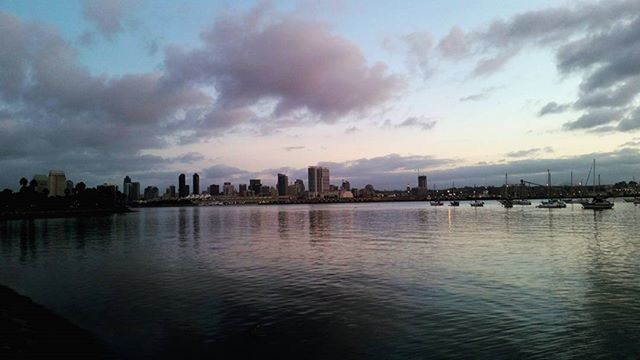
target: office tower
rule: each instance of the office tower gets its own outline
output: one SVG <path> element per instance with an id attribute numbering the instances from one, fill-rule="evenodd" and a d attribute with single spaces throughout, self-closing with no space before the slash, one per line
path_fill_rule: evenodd
<path id="1" fill-rule="evenodd" d="M 310 195 L 318 195 L 320 191 L 319 190 L 320 185 L 319 182 L 319 168 L 315 166 L 309 166 L 308 169 L 308 186 Z"/>
<path id="2" fill-rule="evenodd" d="M 138 182 L 132 182 L 130 185 L 130 200 L 132 201 L 136 201 L 140 199 L 140 183 Z"/>
<path id="3" fill-rule="evenodd" d="M 277 174 L 277 183 L 278 195 L 281 196 L 287 196 L 288 179 L 287 175 L 282 174 L 278 173 L 280 174 Z"/>
<path id="4" fill-rule="evenodd" d="M 427 187 L 427 176 L 425 175 L 422 175 L 418 176 L 418 188 L 421 189 L 426 189 Z"/>
<path id="5" fill-rule="evenodd" d="M 178 191 L 179 197 L 185 197 L 189 194 L 188 191 L 187 189 L 186 191 L 186 178 L 185 174 L 181 174 L 180 173 L 178 181 L 179 179 Z"/>
<path id="6" fill-rule="evenodd" d="M 131 179 L 129 176 L 125 176 L 123 183 L 123 193 L 128 200 L 129 197 L 129 193 L 131 181 Z"/>
<path id="7" fill-rule="evenodd" d="M 158 198 L 159 196 L 159 190 L 157 187 L 153 186 L 147 186 L 144 191 L 144 199 L 147 200 L 153 200 Z"/>
<path id="8" fill-rule="evenodd" d="M 233 185 L 229 182 L 225 182 L 223 185 L 223 192 L 225 196 L 231 196 L 235 194 L 235 189 Z"/>
<path id="9" fill-rule="evenodd" d="M 215 184 L 211 184 L 209 187 L 209 194 L 212 196 L 216 196 L 220 194 L 220 189 L 219 185 Z"/>
<path id="10" fill-rule="evenodd" d="M 320 193 L 328 192 L 330 189 L 330 172 L 328 168 L 322 167 L 321 170 L 321 186 Z"/>
<path id="11" fill-rule="evenodd" d="M 51 170 L 48 177 L 48 182 L 49 196 L 65 196 L 64 192 L 66 185 L 66 177 L 64 171 Z"/>
<path id="12" fill-rule="evenodd" d="M 169 188 L 169 195 L 171 198 L 175 198 L 176 196 L 176 187 L 174 185 L 170 185 Z"/>
<path id="13" fill-rule="evenodd" d="M 199 175 L 196 173 L 194 173 L 192 177 L 193 193 L 194 195 L 198 195 L 200 193 L 199 180 Z"/>
<path id="14" fill-rule="evenodd" d="M 295 193 L 297 194 L 295 195 L 301 195 L 304 193 L 305 189 L 304 183 L 303 180 L 299 179 L 296 179 L 296 181 L 294 183 L 296 189 Z"/>
<path id="15" fill-rule="evenodd" d="M 344 191 L 350 191 L 351 189 L 349 181 L 343 180 L 341 188 Z"/>
<path id="16" fill-rule="evenodd" d="M 46 175 L 41 174 L 37 174 L 33 176 L 33 180 L 31 180 L 36 182 L 35 192 L 41 193 L 42 192 L 46 189 L 48 190 L 48 185 L 49 187 L 48 180 L 48 176 Z"/>
<path id="17" fill-rule="evenodd" d="M 239 196 L 243 197 L 247 196 L 247 184 L 239 184 Z"/>
<path id="18" fill-rule="evenodd" d="M 262 184 L 260 179 L 250 179 L 249 184 L 249 189 L 251 189 L 252 190 L 254 195 L 256 196 L 260 195 L 261 191 Z"/>

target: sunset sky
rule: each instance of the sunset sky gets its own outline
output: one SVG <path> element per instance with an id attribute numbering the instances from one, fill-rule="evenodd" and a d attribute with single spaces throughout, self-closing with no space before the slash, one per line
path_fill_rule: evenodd
<path id="1" fill-rule="evenodd" d="M 306 181 L 306 166 L 319 164 L 330 167 L 333 185 L 345 178 L 358 188 L 370 183 L 381 190 L 417 186 L 418 169 L 429 177 L 430 186 L 502 184 L 506 171 L 513 182 L 523 179 L 544 183 L 549 168 L 555 184 L 568 183 L 571 170 L 576 182 L 586 179 L 592 159 L 596 157 L 603 184 L 640 178 L 640 109 L 637 96 L 640 89 L 640 1 L 303 1 L 299 2 L 209 1 L 0 1 L 0 188 L 18 188 L 18 178 L 61 168 L 72 181 L 121 184 L 125 174 L 144 186 L 177 184 L 177 174 L 199 172 L 202 186 L 229 181 L 239 185 L 256 176 L 272 186 L 279 171 Z"/>

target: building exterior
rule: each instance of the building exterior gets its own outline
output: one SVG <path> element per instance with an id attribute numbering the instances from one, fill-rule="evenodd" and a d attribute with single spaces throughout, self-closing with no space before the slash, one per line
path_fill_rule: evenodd
<path id="1" fill-rule="evenodd" d="M 176 189 L 175 185 L 170 185 L 169 188 L 169 197 L 172 198 L 176 198 Z"/>
<path id="2" fill-rule="evenodd" d="M 308 182 L 309 192 L 310 196 L 320 196 L 324 193 L 330 191 L 330 172 L 328 168 L 315 166 L 310 166 L 308 169 Z"/>
<path id="3" fill-rule="evenodd" d="M 247 196 L 247 191 L 248 189 L 247 184 L 239 184 L 239 196 L 243 197 Z"/>
<path id="4" fill-rule="evenodd" d="M 157 187 L 153 186 L 147 186 L 144 191 L 144 199 L 147 200 L 154 200 L 159 198 L 159 190 Z"/>
<path id="5" fill-rule="evenodd" d="M 132 201 L 136 201 L 140 199 L 140 183 L 138 182 L 132 182 L 130 186 L 130 191 L 129 196 L 130 194 L 129 200 Z"/>
<path id="6" fill-rule="evenodd" d="M 427 176 L 425 175 L 422 175 L 418 176 L 418 188 L 427 188 Z"/>
<path id="7" fill-rule="evenodd" d="M 199 183 L 200 185 L 199 179 L 199 175 L 196 173 L 194 173 L 192 177 L 192 182 L 193 188 L 192 190 L 194 195 L 198 195 L 200 192 L 200 188 Z"/>
<path id="8" fill-rule="evenodd" d="M 211 184 L 209 187 L 209 194 L 212 196 L 218 196 L 220 193 L 220 186 L 216 184 Z"/>
<path id="9" fill-rule="evenodd" d="M 40 193 L 44 191 L 46 188 L 48 191 L 48 176 L 43 174 L 37 174 L 33 176 L 33 180 L 31 180 L 36 182 L 36 184 L 35 191 Z"/>
<path id="10" fill-rule="evenodd" d="M 288 176 L 284 174 L 279 173 L 277 176 L 277 183 L 278 195 L 281 196 L 285 196 L 287 195 L 288 181 Z"/>
<path id="11" fill-rule="evenodd" d="M 305 188 L 303 180 L 299 179 L 296 179 L 294 183 L 294 185 L 296 189 L 295 194 L 299 196 L 304 194 L 305 190 Z"/>
<path id="12" fill-rule="evenodd" d="M 225 182 L 223 185 L 223 192 L 225 196 L 233 196 L 235 193 L 235 187 L 229 182 Z"/>
<path id="13" fill-rule="evenodd" d="M 130 177 L 126 175 L 123 181 L 123 193 L 128 200 L 130 188 L 131 181 L 132 182 Z"/>
<path id="14" fill-rule="evenodd" d="M 63 196 L 65 195 L 64 191 L 66 187 L 66 177 L 64 171 L 54 170 L 50 170 L 48 178 L 48 182 L 49 196 Z"/>
<path id="15" fill-rule="evenodd" d="M 188 196 L 189 193 L 186 186 L 186 178 L 185 174 L 180 174 L 179 176 L 178 183 L 179 181 L 178 189 L 178 193 L 179 197 L 184 197 Z"/>
<path id="16" fill-rule="evenodd" d="M 261 191 L 262 184 L 260 179 L 250 179 L 249 182 L 249 189 L 253 191 L 253 194 L 257 196 L 260 195 Z"/>
<path id="17" fill-rule="evenodd" d="M 71 194 L 73 191 L 74 185 L 73 181 L 69 180 L 66 180 L 65 185 L 65 195 L 66 195 L 68 191 L 68 194 Z"/>
<path id="18" fill-rule="evenodd" d="M 350 192 L 351 190 L 350 182 L 345 180 L 342 181 L 341 190 Z"/>

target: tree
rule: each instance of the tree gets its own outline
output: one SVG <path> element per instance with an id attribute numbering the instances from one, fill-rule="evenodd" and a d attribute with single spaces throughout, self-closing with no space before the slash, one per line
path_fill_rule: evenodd
<path id="1" fill-rule="evenodd" d="M 84 182 L 80 182 L 75 185 L 75 187 L 76 193 L 80 193 L 84 191 L 86 188 L 86 186 Z"/>
<path id="2" fill-rule="evenodd" d="M 29 182 L 28 181 L 25 177 L 22 177 L 19 182 L 22 188 L 23 188 L 27 186 Z"/>

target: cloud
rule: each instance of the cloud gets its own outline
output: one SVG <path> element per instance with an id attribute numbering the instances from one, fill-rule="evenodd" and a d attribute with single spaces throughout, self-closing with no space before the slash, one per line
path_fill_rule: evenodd
<path id="1" fill-rule="evenodd" d="M 563 128 L 567 130 L 572 130 L 591 129 L 620 120 L 624 113 L 624 110 L 614 109 L 595 109 L 581 116 L 576 120 L 563 124 Z"/>
<path id="2" fill-rule="evenodd" d="M 402 41 L 406 44 L 407 50 L 409 68 L 414 72 L 419 72 L 426 80 L 432 73 L 430 62 L 431 54 L 433 46 L 433 39 L 430 33 L 426 32 L 414 32 L 402 37 Z"/>
<path id="3" fill-rule="evenodd" d="M 399 123 L 395 124 L 392 123 L 391 120 L 387 119 L 382 123 L 382 128 L 403 128 L 416 127 L 422 130 L 431 130 L 437 124 L 437 120 L 432 120 L 427 117 L 422 117 L 413 116 L 405 118 L 405 120 Z"/>
<path id="4" fill-rule="evenodd" d="M 283 149 L 288 152 L 296 150 L 300 150 L 305 149 L 305 146 L 287 146 L 289 147 L 284 147 Z"/>
<path id="5" fill-rule="evenodd" d="M 474 76 L 485 76 L 499 71 L 516 55 L 526 49 L 535 47 L 549 50 L 554 53 L 558 70 L 562 76 L 577 75 L 582 77 L 577 99 L 571 107 L 584 112 L 581 118 L 563 125 L 564 130 L 590 129 L 595 126 L 613 131 L 634 131 L 639 128 L 635 123 L 636 117 L 630 113 L 640 90 L 640 65 L 636 60 L 640 54 L 640 2 L 631 0 L 583 2 L 571 6 L 546 8 L 518 13 L 507 19 L 497 19 L 485 26 L 465 32 L 456 26 L 439 42 L 439 49 L 444 58 L 466 58 L 475 61 Z M 551 102 L 539 111 L 539 116 L 561 112 L 569 109 L 569 105 L 561 105 Z M 610 121 L 605 119 L 607 112 L 617 116 L 610 116 Z"/>
<path id="6" fill-rule="evenodd" d="M 468 55 L 471 50 L 471 48 L 466 35 L 460 27 L 454 26 L 450 31 L 448 35 L 441 39 L 438 44 L 438 48 L 441 54 L 446 58 L 460 58 Z"/>
<path id="7" fill-rule="evenodd" d="M 360 130 L 360 129 L 355 126 L 350 126 L 352 127 L 348 127 L 345 131 L 346 134 L 354 134 L 362 130 Z"/>
<path id="8" fill-rule="evenodd" d="M 559 104 L 555 102 L 549 102 L 539 110 L 538 115 L 538 117 L 540 117 L 551 114 L 563 113 L 564 112 L 570 108 L 570 104 Z"/>
<path id="9" fill-rule="evenodd" d="M 264 15 L 264 10 L 257 9 L 244 15 L 230 15 L 218 18 L 212 28 L 201 34 L 203 43 L 200 48 L 189 50 L 173 47 L 167 48 L 165 62 L 170 82 L 184 84 L 214 85 L 218 95 L 216 100 L 215 111 L 223 111 L 230 108 L 254 107 L 265 102 L 272 104 L 271 108 L 263 108 L 261 113 L 267 118 L 279 120 L 301 112 L 310 115 L 300 119 L 313 119 L 320 122 L 334 123 L 345 115 L 365 112 L 386 102 L 405 86 L 401 77 L 387 73 L 386 65 L 379 62 L 369 66 L 362 52 L 348 40 L 331 32 L 326 24 L 299 19 L 292 15 Z"/>
<path id="10" fill-rule="evenodd" d="M 105 38 L 110 39 L 117 33 L 124 30 L 124 26 L 123 21 L 128 12 L 136 6 L 140 2 L 135 0 L 85 0 L 82 2 L 83 8 L 83 14 L 87 20 L 94 23 L 97 29 Z"/>
<path id="11" fill-rule="evenodd" d="M 463 102 L 476 101 L 484 100 L 484 99 L 488 98 L 489 94 L 487 93 L 477 93 L 479 94 L 474 94 L 466 96 L 459 98 L 459 101 Z"/>
<path id="12" fill-rule="evenodd" d="M 546 147 L 542 148 L 535 148 L 524 150 L 510 152 L 504 155 L 508 156 L 506 157 L 514 158 L 533 157 L 538 155 L 542 153 L 553 153 L 554 151 L 552 147 Z"/>

